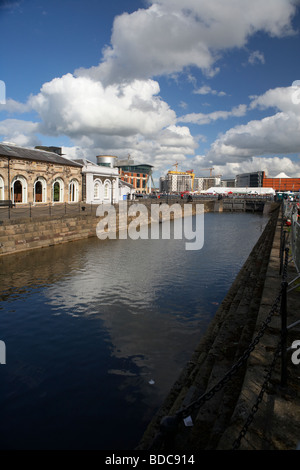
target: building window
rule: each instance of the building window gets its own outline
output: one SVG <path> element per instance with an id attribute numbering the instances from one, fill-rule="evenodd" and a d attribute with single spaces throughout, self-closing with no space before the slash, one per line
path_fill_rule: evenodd
<path id="1" fill-rule="evenodd" d="M 4 181 L 2 177 L 0 175 L 0 200 L 4 200 Z"/>
<path id="2" fill-rule="evenodd" d="M 104 199 L 106 200 L 110 200 L 111 192 L 111 183 L 108 181 L 107 180 L 104 184 Z"/>
<path id="3" fill-rule="evenodd" d="M 78 198 L 79 188 L 78 181 L 75 179 L 74 179 L 70 182 L 69 187 L 69 202 L 78 202 Z"/>
<path id="4" fill-rule="evenodd" d="M 34 202 L 37 203 L 42 202 L 46 202 L 46 180 L 42 177 L 38 177 L 34 184 Z"/>
<path id="5" fill-rule="evenodd" d="M 100 185 L 99 181 L 96 181 L 94 184 L 94 199 L 100 199 Z"/>
<path id="6" fill-rule="evenodd" d="M 53 186 L 53 199 L 52 197 L 53 202 L 63 202 L 64 198 L 64 193 L 63 191 L 64 185 L 63 181 L 59 178 L 58 178 L 54 181 Z"/>

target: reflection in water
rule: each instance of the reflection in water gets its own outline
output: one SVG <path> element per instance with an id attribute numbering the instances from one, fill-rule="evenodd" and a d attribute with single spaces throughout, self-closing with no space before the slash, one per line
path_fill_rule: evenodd
<path id="1" fill-rule="evenodd" d="M 145 427 L 195 348 L 233 280 L 265 226 L 267 218 L 254 214 L 205 214 L 205 241 L 203 249 L 198 251 L 184 251 L 185 240 L 116 240 L 100 241 L 96 238 L 12 256 L 1 259 L 1 296 L 0 311 L 2 340 L 6 343 L 7 365 L 0 370 L 2 381 L 0 401 L 3 412 L 0 425 L 1 441 L 0 447 L 4 449 L 133 449 Z"/>

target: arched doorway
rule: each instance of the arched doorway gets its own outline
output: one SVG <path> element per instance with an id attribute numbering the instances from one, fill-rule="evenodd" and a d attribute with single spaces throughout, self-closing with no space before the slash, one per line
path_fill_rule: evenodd
<path id="1" fill-rule="evenodd" d="M 37 183 L 36 181 L 35 188 L 35 202 L 42 202 L 42 184 L 39 180 Z"/>
<path id="2" fill-rule="evenodd" d="M 22 176 L 18 176 L 13 179 L 11 186 L 11 199 L 12 199 L 14 203 L 26 203 L 27 201 L 27 183 L 26 179 Z"/>
<path id="3" fill-rule="evenodd" d="M 46 180 L 42 177 L 38 177 L 34 184 L 34 201 L 35 203 L 46 202 Z"/>
<path id="4" fill-rule="evenodd" d="M 14 195 L 14 202 L 17 203 L 22 203 L 22 184 L 20 180 L 16 180 L 13 187 Z"/>

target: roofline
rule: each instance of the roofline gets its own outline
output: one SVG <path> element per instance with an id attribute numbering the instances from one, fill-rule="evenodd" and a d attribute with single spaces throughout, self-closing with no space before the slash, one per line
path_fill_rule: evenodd
<path id="1" fill-rule="evenodd" d="M 31 158 L 29 154 L 29 156 L 23 157 L 14 153 L 14 149 L 21 149 L 27 150 L 31 152 L 35 152 L 38 156 L 39 152 L 41 154 L 48 153 L 53 156 L 58 157 L 63 160 L 59 162 L 54 162 L 48 161 L 47 163 L 70 166 L 79 167 L 81 168 L 83 165 L 67 158 L 62 155 L 58 155 L 57 153 L 46 150 L 32 148 L 9 144 L 7 143 L 0 142 L 0 156 L 6 158 L 14 158 L 19 159 L 45 162 L 45 160 L 41 158 L 35 158 Z M 9 147 L 10 154 L 5 154 L 1 153 L 1 145 Z"/>

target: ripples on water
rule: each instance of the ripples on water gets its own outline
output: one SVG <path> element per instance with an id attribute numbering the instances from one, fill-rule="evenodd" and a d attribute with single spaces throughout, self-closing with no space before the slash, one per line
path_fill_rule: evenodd
<path id="1" fill-rule="evenodd" d="M 1 301 L 0 305 L 1 339 L 6 342 L 7 364 L 0 367 L 1 380 L 0 395 L 1 413 L 0 428 L 2 449 L 134 449 L 147 424 L 188 360 L 236 275 L 262 232 L 268 218 L 255 214 L 205 214 L 205 245 L 200 251 L 185 251 L 184 240 L 114 240 L 100 241 L 96 238 L 12 256 L 0 259 L 1 273 Z"/>

